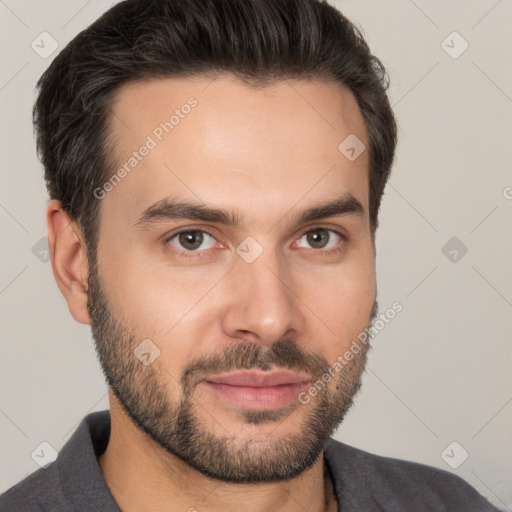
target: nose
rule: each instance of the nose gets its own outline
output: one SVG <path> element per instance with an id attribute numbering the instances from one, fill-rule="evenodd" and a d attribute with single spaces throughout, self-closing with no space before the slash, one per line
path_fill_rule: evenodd
<path id="1" fill-rule="evenodd" d="M 256 342 L 261 344 L 270 345 L 281 338 L 290 337 L 296 338 L 304 329 L 304 320 L 303 305 L 295 289 L 296 281 L 285 262 L 281 260 L 275 252 L 265 251 L 254 261 L 249 263 L 240 258 L 235 261 L 234 267 L 228 275 L 225 292 L 228 299 L 226 304 L 222 322 L 223 331 L 230 337 L 239 340 Z"/>

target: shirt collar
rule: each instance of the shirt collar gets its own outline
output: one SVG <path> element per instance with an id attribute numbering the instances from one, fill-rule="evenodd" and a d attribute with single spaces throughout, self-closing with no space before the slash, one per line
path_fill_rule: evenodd
<path id="1" fill-rule="evenodd" d="M 92 510 L 101 510 L 107 512 L 122 512 L 110 491 L 101 471 L 97 458 L 104 452 L 108 444 L 110 433 L 111 423 L 109 410 L 90 413 L 81 422 L 69 440 L 60 451 L 57 462 L 63 490 L 68 500 L 72 503 L 77 512 L 86 512 Z M 333 485 L 336 498 L 339 502 L 342 483 L 336 469 L 336 458 L 334 457 L 335 441 L 329 438 L 324 453 L 324 460 Z"/>

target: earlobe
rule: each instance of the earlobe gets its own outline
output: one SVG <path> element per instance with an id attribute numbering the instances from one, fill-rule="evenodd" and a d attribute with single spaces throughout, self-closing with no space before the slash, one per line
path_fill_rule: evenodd
<path id="1" fill-rule="evenodd" d="M 47 225 L 52 269 L 56 282 L 68 305 L 69 310 L 74 319 L 81 323 L 90 325 L 91 322 L 87 307 L 87 290 L 88 268 L 87 251 L 82 232 L 77 223 L 63 210 L 60 202 L 56 200 L 50 200 L 47 206 Z"/>

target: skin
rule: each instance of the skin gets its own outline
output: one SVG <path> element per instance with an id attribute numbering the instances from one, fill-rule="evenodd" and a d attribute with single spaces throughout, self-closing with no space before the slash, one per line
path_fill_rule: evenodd
<path id="1" fill-rule="evenodd" d="M 199 103 L 139 164 L 102 199 L 96 269 L 88 266 L 85 241 L 78 226 L 54 199 L 48 203 L 47 217 L 54 275 L 75 320 L 92 326 L 98 349 L 115 376 L 115 355 L 108 355 L 105 347 L 116 347 L 119 386 L 139 393 L 131 404 L 143 413 L 152 411 L 151 397 L 157 396 L 175 408 L 184 400 L 183 372 L 202 357 L 227 363 L 229 350 L 252 346 L 261 357 L 272 354 L 278 340 L 288 340 L 297 348 L 305 366 L 319 375 L 348 350 L 353 339 L 369 325 L 376 302 L 375 255 L 368 215 L 368 150 L 350 162 L 337 147 L 351 133 L 369 146 L 363 119 L 352 92 L 336 84 L 317 81 L 286 80 L 260 90 L 251 89 L 227 74 L 216 78 L 159 79 L 125 85 L 117 93 L 112 109 L 111 139 L 116 141 L 115 158 L 120 166 L 172 112 L 193 96 Z M 205 474 L 168 450 L 157 438 L 140 430 L 114 391 L 109 392 L 112 426 L 107 452 L 99 457 L 99 465 L 116 501 L 124 511 L 238 510 L 265 511 L 337 510 L 329 480 L 324 484 L 324 460 L 320 455 L 294 478 L 252 482 L 223 481 Z M 271 463 L 273 453 L 293 438 L 302 446 L 309 444 L 301 435 L 322 399 L 337 407 L 323 435 L 328 435 L 342 419 L 364 367 L 365 350 L 306 405 L 294 405 L 276 416 L 261 414 L 258 421 L 248 422 L 251 412 L 220 397 L 195 380 L 190 390 L 190 410 L 204 432 L 204 441 L 227 438 L 235 461 L 256 460 L 261 468 Z M 142 228 L 134 225 L 143 211 L 159 200 L 170 197 L 239 212 L 244 220 L 237 226 L 187 219 L 167 219 Z M 362 204 L 365 213 L 328 217 L 300 224 L 297 217 L 306 209 L 350 193 Z M 182 229 L 207 230 L 214 238 L 206 238 L 201 251 L 192 254 L 171 235 Z M 161 352 L 152 364 L 145 367 L 132 353 L 143 339 L 149 339 Z M 250 264 L 235 251 L 245 237 L 252 237 L 263 250 Z M 314 229 L 339 231 L 346 240 L 329 231 L 328 249 L 313 247 L 307 235 Z M 122 363 L 134 380 L 122 382 Z M 102 308 L 87 306 L 91 295 Z M 109 322 L 101 316 L 104 310 L 109 312 Z M 154 395 L 144 393 L 154 385 Z"/>

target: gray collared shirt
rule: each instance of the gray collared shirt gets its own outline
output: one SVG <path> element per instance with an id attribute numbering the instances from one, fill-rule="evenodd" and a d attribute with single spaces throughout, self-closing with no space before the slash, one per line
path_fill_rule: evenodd
<path id="1" fill-rule="evenodd" d="M 333 481 L 339 512 L 409 512 L 498 512 L 498 510 L 462 479 L 446 471 L 420 464 L 374 455 L 339 442 L 330 438 L 324 451 L 324 461 Z M 0 512 L 121 512 L 102 475 L 97 458 L 106 448 L 110 434 L 110 411 L 102 411 L 87 415 L 61 450 L 56 460 L 52 464 L 33 473 L 0 496 Z"/>

